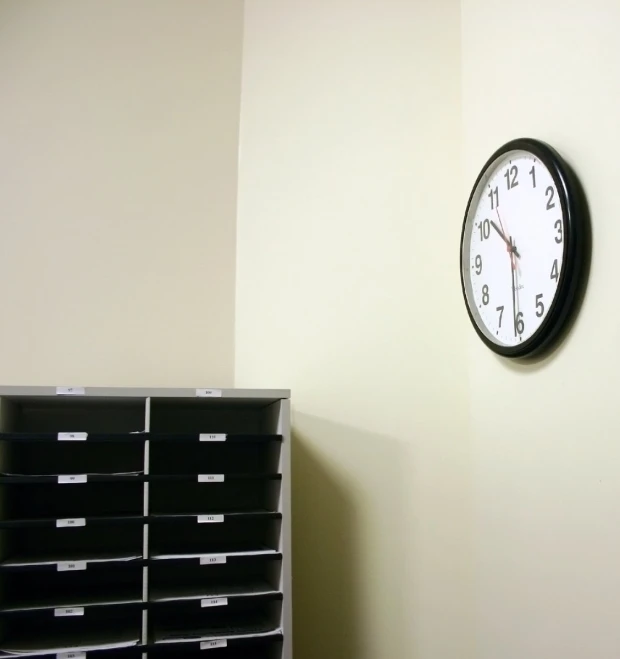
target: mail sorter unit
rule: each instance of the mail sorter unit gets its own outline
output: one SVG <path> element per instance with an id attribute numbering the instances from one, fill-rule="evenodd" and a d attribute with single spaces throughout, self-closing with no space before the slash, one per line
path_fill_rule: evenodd
<path id="1" fill-rule="evenodd" d="M 207 649 L 220 659 L 292 659 L 290 519 L 290 464 L 289 393 L 285 391 L 188 389 L 116 389 L 69 387 L 0 387 L 0 656 L 57 657 L 61 659 L 125 659 L 143 657 L 204 657 Z"/>

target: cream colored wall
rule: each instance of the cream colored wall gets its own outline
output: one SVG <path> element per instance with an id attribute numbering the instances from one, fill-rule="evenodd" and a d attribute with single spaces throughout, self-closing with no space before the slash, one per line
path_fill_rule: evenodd
<path id="1" fill-rule="evenodd" d="M 469 188 L 487 157 L 505 140 L 524 135 L 545 139 L 559 149 L 581 177 L 591 206 L 593 241 L 591 275 L 583 307 L 569 336 L 558 353 L 535 366 L 517 367 L 492 356 L 470 330 L 468 334 L 476 516 L 476 631 L 479 642 L 478 659 L 610 659 L 620 654 L 619 596 L 620 582 L 620 508 L 618 392 L 620 388 L 620 308 L 616 288 L 620 235 L 617 154 L 620 149 L 618 106 L 620 99 L 620 6 L 615 0 L 569 3 L 552 0 L 526 0 L 500 3 L 489 0 L 462 0 L 463 97 L 465 186 Z"/>
<path id="2" fill-rule="evenodd" d="M 0 330 L 0 381 L 7 384 L 78 384 L 231 385 L 233 378 L 236 183 L 243 4 L 241 0 L 53 0 L 3 0 L 0 4 L 0 276 L 2 283 L 2 322 Z"/>
<path id="3" fill-rule="evenodd" d="M 294 519 L 295 659 L 467 659 L 473 656 L 469 574 L 470 556 L 467 326 L 458 283 L 458 246 L 462 205 L 459 83 L 460 32 L 458 0 L 426 2 L 337 0 L 264 0 L 246 3 L 241 118 L 238 230 L 236 356 L 237 386 L 291 386 L 294 393 Z"/>

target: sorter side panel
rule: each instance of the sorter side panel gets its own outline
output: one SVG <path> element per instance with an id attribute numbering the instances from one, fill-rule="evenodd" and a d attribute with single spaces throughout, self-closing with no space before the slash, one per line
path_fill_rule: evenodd
<path id="1" fill-rule="evenodd" d="M 292 560 L 291 537 L 291 443 L 290 420 L 290 399 L 283 399 L 279 403 L 278 433 L 282 435 L 282 444 L 280 458 L 280 471 L 282 475 L 280 510 L 282 517 L 282 525 L 280 539 L 280 550 L 282 554 L 282 562 L 281 589 L 283 593 L 282 620 L 283 637 L 282 659 L 293 659 L 292 626 Z"/>
<path id="2" fill-rule="evenodd" d="M 144 489 L 144 494 L 143 515 L 148 518 L 150 505 L 149 497 L 150 495 L 148 478 L 150 471 L 150 443 L 148 440 L 150 429 L 151 405 L 151 397 L 145 399 L 145 413 L 144 428 L 147 439 L 144 444 L 144 472 L 145 476 Z M 143 582 L 142 597 L 144 603 L 148 602 L 150 588 L 149 583 L 149 568 L 147 564 L 143 568 Z M 142 645 L 148 644 L 148 608 L 144 608 L 142 616 Z M 149 525 L 145 523 L 143 531 L 143 558 L 148 559 L 150 555 L 149 552 Z"/>
<path id="3" fill-rule="evenodd" d="M 14 406 L 5 398 L 0 398 L 0 432 L 7 432 L 12 430 L 14 421 Z M 0 442 L 0 472 L 7 471 L 9 457 L 7 454 L 7 447 L 4 442 Z M 3 530 L 0 530 L 0 561 L 4 558 L 7 551 L 5 539 L 6 535 Z M 6 518 L 6 508 L 3 495 L 0 492 L 0 519 Z M 1 583 L 0 585 L 0 597 L 1 595 Z"/>

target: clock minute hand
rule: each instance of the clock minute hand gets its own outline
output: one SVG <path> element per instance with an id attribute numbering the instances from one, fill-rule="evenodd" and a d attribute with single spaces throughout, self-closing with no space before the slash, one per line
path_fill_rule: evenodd
<path id="1" fill-rule="evenodd" d="M 517 335 L 517 322 L 515 298 L 516 297 L 515 266 L 513 262 L 512 252 L 511 254 L 511 266 L 512 288 L 512 296 L 513 318 L 513 323 L 515 338 Z M 512 239 L 510 239 L 509 246 L 511 253 L 513 248 Z"/>
<path id="2" fill-rule="evenodd" d="M 504 233 L 500 228 L 493 220 L 489 220 L 491 225 L 497 232 L 504 241 L 506 243 L 507 249 L 510 253 L 514 253 L 517 258 L 521 258 L 517 250 L 515 245 L 506 237 Z"/>

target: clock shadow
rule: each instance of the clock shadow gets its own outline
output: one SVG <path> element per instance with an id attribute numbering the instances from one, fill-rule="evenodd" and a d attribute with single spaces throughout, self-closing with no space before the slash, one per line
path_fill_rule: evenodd
<path id="1" fill-rule="evenodd" d="M 592 258 L 593 242 L 590 211 L 586 195 L 580 180 L 576 175 L 571 165 L 564 162 L 579 196 L 583 211 L 582 260 L 582 268 L 572 304 L 568 315 L 563 326 L 551 343 L 546 345 L 540 352 L 530 356 L 509 360 L 496 356 L 511 369 L 518 372 L 531 371 L 539 371 L 561 354 L 576 323 L 585 298 L 589 279 Z"/>

